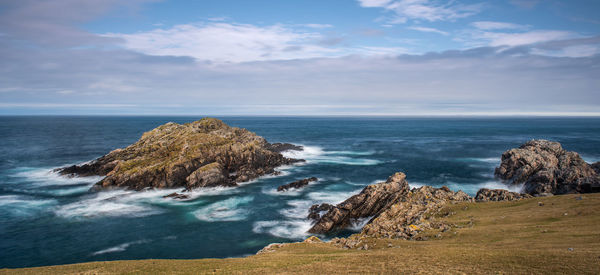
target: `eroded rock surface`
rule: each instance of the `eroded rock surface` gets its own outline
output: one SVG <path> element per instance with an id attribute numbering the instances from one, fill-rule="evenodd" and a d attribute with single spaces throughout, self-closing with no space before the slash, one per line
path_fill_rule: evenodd
<path id="1" fill-rule="evenodd" d="M 316 221 L 320 219 L 322 215 L 335 208 L 335 206 L 327 203 L 323 203 L 321 204 L 316 204 L 311 206 L 309 210 L 309 214 L 307 217 L 308 219 Z"/>
<path id="2" fill-rule="evenodd" d="M 302 160 L 287 158 L 280 154 L 281 150 L 299 149 L 288 144 L 271 145 L 263 138 L 248 130 L 228 126 L 220 120 L 212 118 L 205 118 L 198 121 L 181 125 L 170 122 L 143 134 L 137 142 L 123 149 L 118 149 L 87 164 L 58 169 L 59 174 L 73 176 L 88 176 L 97 175 L 106 177 L 96 184 L 96 188 L 122 187 L 138 190 L 146 188 L 166 188 L 183 187 L 187 190 L 202 187 L 225 186 L 234 186 L 238 183 L 254 179 L 262 175 L 274 173 L 277 166 L 297 162 Z"/>
<path id="3" fill-rule="evenodd" d="M 279 186 L 277 189 L 278 192 L 286 191 L 293 188 L 294 189 L 298 189 L 308 185 L 311 181 L 312 182 L 319 180 L 315 177 L 309 177 L 311 178 L 307 178 L 292 182 L 291 183 Z"/>
<path id="4" fill-rule="evenodd" d="M 499 189 L 492 189 L 482 188 L 476 193 L 475 201 L 479 202 L 492 201 L 510 201 L 523 199 L 532 197 L 532 195 L 513 192 L 507 190 Z"/>
<path id="5" fill-rule="evenodd" d="M 600 192 L 600 177 L 598 173 L 598 164 L 589 165 L 575 152 L 566 151 L 562 147 L 560 143 L 546 140 L 532 140 L 517 148 L 509 150 L 503 153 L 501 165 L 495 169 L 495 176 L 503 180 L 509 184 L 523 184 L 523 192 L 533 195 L 544 194 L 550 193 L 555 194 Z"/>
<path id="6" fill-rule="evenodd" d="M 321 234 L 337 230 L 342 229 L 361 219 L 377 216 L 380 212 L 385 210 L 392 204 L 396 202 L 406 193 L 410 191 L 408 184 L 405 179 L 405 174 L 400 172 L 388 178 L 387 182 L 367 186 L 358 194 L 351 197 L 330 210 L 318 220 L 308 232 L 313 233 Z"/>

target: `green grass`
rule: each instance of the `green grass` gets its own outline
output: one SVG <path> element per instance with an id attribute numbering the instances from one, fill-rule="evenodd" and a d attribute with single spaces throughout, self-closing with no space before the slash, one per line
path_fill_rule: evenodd
<path id="1" fill-rule="evenodd" d="M 441 219 L 465 226 L 444 232 L 440 238 L 432 237 L 427 241 L 414 241 L 383 239 L 366 239 L 370 250 L 344 250 L 325 243 L 299 243 L 287 245 L 274 252 L 241 258 L 184 260 L 150 260 L 99 262 L 23 269 L 1 269 L 0 274 L 110 274 L 114 273 L 131 274 L 204 274 L 221 273 L 234 274 L 311 273 L 315 274 L 352 273 L 456 274 L 600 274 L 600 194 L 585 194 L 582 200 L 575 200 L 579 195 L 569 195 L 530 199 L 516 202 L 462 203 L 449 206 L 448 211 L 457 213 Z M 544 206 L 538 206 L 538 202 L 542 202 Z"/>

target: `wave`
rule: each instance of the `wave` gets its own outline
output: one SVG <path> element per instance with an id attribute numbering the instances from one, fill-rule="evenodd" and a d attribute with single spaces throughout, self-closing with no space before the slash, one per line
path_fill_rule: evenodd
<path id="1" fill-rule="evenodd" d="M 163 211 L 151 205 L 154 200 L 165 200 L 161 197 L 174 190 L 133 191 L 121 190 L 108 191 L 98 192 L 76 202 L 64 205 L 55 210 L 55 215 L 66 218 L 90 218 L 103 217 L 122 216 L 141 217 L 163 213 Z"/>
<path id="2" fill-rule="evenodd" d="M 14 169 L 15 173 L 9 176 L 23 178 L 27 181 L 39 186 L 58 185 L 70 185 L 93 184 L 101 180 L 103 177 L 98 176 L 84 177 L 69 177 L 63 176 L 54 171 L 55 168 L 40 168 L 23 167 Z"/>
<path id="3" fill-rule="evenodd" d="M 247 207 L 241 207 L 255 200 L 253 196 L 245 196 L 243 197 L 235 197 L 213 203 L 206 206 L 201 209 L 194 211 L 193 214 L 197 219 L 210 222 L 219 221 L 236 221 L 245 220 L 250 212 Z"/>
<path id="4" fill-rule="evenodd" d="M 149 240 L 141 240 L 137 241 L 125 243 L 112 247 L 92 253 L 92 256 L 94 256 L 108 253 L 121 252 L 127 250 L 127 248 L 131 246 L 131 245 L 142 244 L 150 242 Z"/>
<path id="5" fill-rule="evenodd" d="M 365 166 L 382 164 L 382 162 L 378 160 L 362 158 L 354 158 L 350 156 L 357 156 L 372 155 L 376 152 L 337 151 L 324 151 L 321 147 L 315 146 L 310 146 L 302 145 L 304 150 L 300 151 L 290 150 L 282 152 L 282 155 L 289 158 L 305 159 L 307 163 L 333 164 L 354 165 L 361 165 Z"/>
<path id="6" fill-rule="evenodd" d="M 272 220 L 270 221 L 259 221 L 254 223 L 253 228 L 253 232 L 260 234 L 269 234 L 273 236 L 289 239 L 303 239 L 310 234 L 306 232 L 312 227 L 310 221 L 306 220 Z"/>
<path id="7" fill-rule="evenodd" d="M 50 206 L 51 207 L 57 204 L 57 201 L 53 199 L 39 199 L 32 197 L 20 195 L 0 195 L 0 207 L 2 207 L 2 212 L 6 213 L 11 216 L 18 217 L 29 217 L 48 210 Z"/>
<path id="8" fill-rule="evenodd" d="M 322 203 L 337 204 L 345 200 L 353 195 L 357 194 L 363 189 L 361 188 L 362 189 L 358 189 L 351 191 L 344 191 L 334 192 L 330 191 L 320 192 L 312 192 L 307 195 L 310 199 L 311 199 L 316 203 Z"/>

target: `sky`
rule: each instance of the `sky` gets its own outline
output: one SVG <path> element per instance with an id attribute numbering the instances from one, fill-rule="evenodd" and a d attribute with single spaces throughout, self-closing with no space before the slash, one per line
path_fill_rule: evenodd
<path id="1" fill-rule="evenodd" d="M 500 115 L 600 116 L 600 1 L 596 0 L 329 0 L 325 1 L 173 0 L 85 0 L 0 0 L 0 115 L 245 115 L 438 116 Z"/>

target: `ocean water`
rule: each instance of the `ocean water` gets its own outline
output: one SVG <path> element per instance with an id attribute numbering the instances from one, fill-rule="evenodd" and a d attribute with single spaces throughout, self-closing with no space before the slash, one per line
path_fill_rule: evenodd
<path id="1" fill-rule="evenodd" d="M 267 176 L 234 188 L 215 188 L 195 191 L 191 200 L 180 201 L 161 198 L 174 190 L 139 192 L 120 190 L 93 193 L 87 190 L 100 178 L 63 178 L 51 172 L 55 168 L 92 160 L 116 148 L 124 147 L 136 141 L 143 132 L 170 121 L 181 123 L 194 121 L 201 117 L 0 117 L 0 267 L 23 267 L 118 259 L 236 257 L 253 254 L 269 243 L 297 241 L 306 238 L 310 224 L 305 218 L 311 205 L 317 203 L 338 203 L 361 190 L 364 186 L 384 180 L 396 171 L 404 171 L 411 186 L 432 185 L 438 187 L 443 185 L 472 194 L 482 187 L 507 188 L 493 178 L 494 167 L 499 164 L 501 153 L 535 137 L 560 141 L 566 149 L 579 152 L 587 162 L 600 161 L 600 118 L 315 118 L 221 117 L 229 125 L 250 129 L 271 142 L 287 142 L 304 145 L 305 151 L 285 154 L 308 160 L 303 164 L 279 168 L 283 173 L 278 176 Z M 299 190 L 281 193 L 275 191 L 277 186 L 311 176 L 319 177 L 319 181 Z"/>

